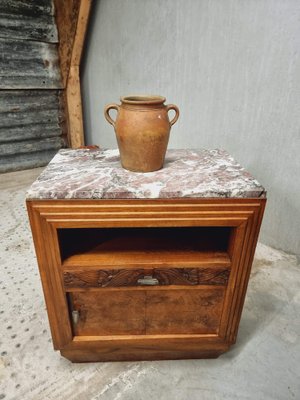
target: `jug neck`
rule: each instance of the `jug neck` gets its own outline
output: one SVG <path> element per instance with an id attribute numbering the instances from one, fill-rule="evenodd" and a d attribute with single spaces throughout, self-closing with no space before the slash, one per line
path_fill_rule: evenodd
<path id="1" fill-rule="evenodd" d="M 139 109 L 144 108 L 148 109 L 150 108 L 155 109 L 164 107 L 164 102 L 166 101 L 165 97 L 153 95 L 131 95 L 133 96 L 128 96 L 120 98 L 122 106 L 126 108 L 132 108 Z"/>

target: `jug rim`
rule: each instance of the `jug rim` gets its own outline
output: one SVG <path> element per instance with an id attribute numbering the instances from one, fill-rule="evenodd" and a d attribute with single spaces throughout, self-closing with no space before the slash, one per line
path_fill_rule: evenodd
<path id="1" fill-rule="evenodd" d="M 166 100 L 166 98 L 162 96 L 158 95 L 129 95 L 127 96 L 122 96 L 120 99 L 122 103 L 135 105 L 150 104 L 148 105 L 160 104 L 164 103 Z"/>

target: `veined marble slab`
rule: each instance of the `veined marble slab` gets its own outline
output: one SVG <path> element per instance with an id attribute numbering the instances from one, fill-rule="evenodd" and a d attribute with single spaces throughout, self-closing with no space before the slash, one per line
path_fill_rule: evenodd
<path id="1" fill-rule="evenodd" d="M 122 168 L 118 150 L 93 150 L 83 149 L 77 150 L 65 149 L 59 151 L 39 177 L 32 185 L 27 192 L 27 199 L 139 199 L 178 198 L 214 198 L 218 197 L 227 198 L 242 198 L 265 197 L 266 192 L 263 186 L 246 171 L 224 150 L 171 150 L 167 151 L 164 167 L 158 171 L 147 173 L 130 172 Z"/>

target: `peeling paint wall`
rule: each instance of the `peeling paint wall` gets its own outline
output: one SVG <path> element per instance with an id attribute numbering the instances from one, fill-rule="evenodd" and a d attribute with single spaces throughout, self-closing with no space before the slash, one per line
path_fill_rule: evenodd
<path id="1" fill-rule="evenodd" d="M 118 102 L 119 96 L 134 93 L 157 93 L 167 97 L 167 101 L 177 104 L 181 111 L 181 118 L 172 129 L 169 147 L 182 148 L 225 148 L 266 186 L 269 198 L 262 230 L 261 240 L 275 247 L 300 254 L 300 193 L 299 189 L 300 159 L 300 2 L 296 0 L 268 0 L 264 1 L 222 0 L 143 0 L 102 0 L 95 3 L 85 55 L 85 62 L 82 69 L 85 125 L 88 144 L 99 144 L 104 147 L 117 147 L 113 129 L 103 118 L 103 108 L 106 103 Z"/>

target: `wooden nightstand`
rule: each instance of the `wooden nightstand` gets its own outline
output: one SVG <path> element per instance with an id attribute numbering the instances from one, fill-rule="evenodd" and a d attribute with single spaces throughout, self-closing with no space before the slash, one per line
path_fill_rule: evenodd
<path id="1" fill-rule="evenodd" d="M 27 204 L 45 297 L 54 346 L 65 357 L 74 362 L 120 360 L 139 360 L 217 357 L 235 343 L 251 267 L 266 200 L 266 193 L 263 187 L 225 152 L 218 150 L 173 150 L 168 152 L 164 168 L 157 172 L 142 174 L 129 172 L 121 168 L 117 151 L 61 150 L 27 193 Z"/>

